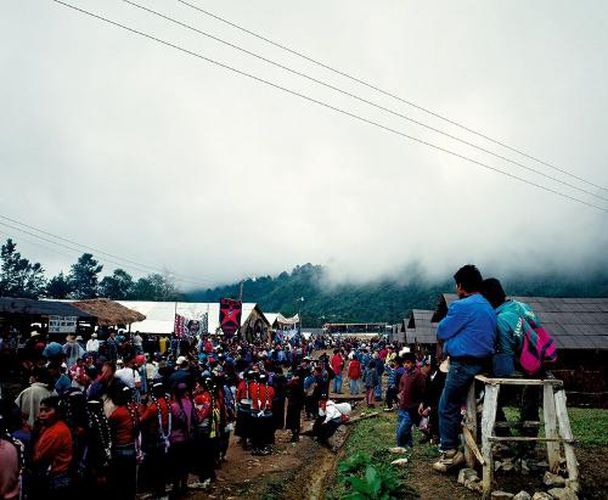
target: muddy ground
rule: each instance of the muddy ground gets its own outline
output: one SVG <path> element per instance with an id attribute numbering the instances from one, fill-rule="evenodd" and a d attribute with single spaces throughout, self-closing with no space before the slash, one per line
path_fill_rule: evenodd
<path id="1" fill-rule="evenodd" d="M 208 492 L 193 492 L 188 496 L 193 499 L 215 498 L 230 499 L 323 499 L 324 478 L 333 470 L 336 455 L 309 437 L 303 436 L 297 444 L 289 442 L 292 433 L 286 431 L 277 431 L 275 450 L 271 456 L 254 457 L 248 451 L 244 450 L 232 440 L 226 461 L 218 472 L 217 480 Z"/>
<path id="2" fill-rule="evenodd" d="M 278 430 L 275 454 L 263 457 L 254 457 L 248 452 L 244 451 L 233 440 L 228 455 L 228 460 L 218 472 L 218 480 L 208 492 L 192 491 L 188 497 L 192 499 L 310 499 L 319 500 L 325 498 L 327 492 L 332 486 L 332 479 L 337 461 L 345 457 L 343 452 L 334 453 L 307 436 L 303 436 L 299 443 L 289 443 L 290 432 Z M 412 454 L 409 465 L 408 484 L 414 488 L 421 500 L 450 499 L 472 500 L 481 498 L 456 483 L 456 473 L 446 476 L 431 471 L 431 466 L 437 455 L 434 449 L 425 445 L 416 445 Z M 607 447 L 577 449 L 577 455 L 580 465 L 583 490 L 579 498 L 596 500 L 608 498 L 608 470 L 603 459 L 608 453 Z M 521 489 L 533 492 L 532 484 L 541 489 L 540 478 L 525 477 L 520 474 L 507 475 L 498 473 L 496 477 L 499 488 L 515 493 Z"/>

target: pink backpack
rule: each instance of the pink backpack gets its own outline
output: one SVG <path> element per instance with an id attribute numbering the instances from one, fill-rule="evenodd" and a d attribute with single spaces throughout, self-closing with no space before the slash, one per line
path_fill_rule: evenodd
<path id="1" fill-rule="evenodd" d="M 540 371 L 544 364 L 549 363 L 554 363 L 557 359 L 557 352 L 556 345 L 549 332 L 542 327 L 533 327 L 523 318 L 519 318 L 523 323 L 523 341 L 519 361 L 522 368 L 528 375 L 534 375 Z"/>

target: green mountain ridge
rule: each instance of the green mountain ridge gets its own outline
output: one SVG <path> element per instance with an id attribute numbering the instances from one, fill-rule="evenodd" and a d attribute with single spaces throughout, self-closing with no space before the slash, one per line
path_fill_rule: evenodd
<path id="1" fill-rule="evenodd" d="M 409 279 L 405 280 L 402 272 L 393 279 L 382 279 L 363 284 L 328 284 L 326 267 L 308 263 L 296 267 L 289 273 L 285 271 L 274 277 L 264 276 L 243 281 L 243 301 L 258 303 L 264 312 L 279 312 L 290 316 L 300 310 L 304 326 L 317 327 L 326 322 L 399 322 L 409 314 L 412 309 L 434 309 L 440 294 L 453 291 L 454 285 L 450 276 L 444 281 L 431 282 L 413 267 L 408 270 Z M 514 273 L 501 279 L 509 295 L 559 297 L 608 297 L 608 268 L 582 275 L 556 275 L 552 273 L 522 276 Z M 194 291 L 184 294 L 187 301 L 215 302 L 224 297 L 239 298 L 241 282 L 210 289 Z M 304 302 L 298 301 L 303 296 Z"/>

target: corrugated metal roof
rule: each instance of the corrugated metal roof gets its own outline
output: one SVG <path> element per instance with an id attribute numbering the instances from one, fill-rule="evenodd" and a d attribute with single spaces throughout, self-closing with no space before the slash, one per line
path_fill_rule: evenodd
<path id="1" fill-rule="evenodd" d="M 406 332 L 406 343 L 411 344 L 436 344 L 436 325 L 431 322 L 431 320 L 434 314 L 434 311 L 421 309 L 413 309 L 409 317 L 403 323 L 407 325 Z"/>
<path id="2" fill-rule="evenodd" d="M 551 333 L 555 339 L 558 346 L 563 349 L 608 349 L 608 298 L 565 298 L 525 297 L 515 296 L 514 299 L 528 304 L 540 318 L 542 323 Z M 459 298 L 454 294 L 442 294 L 438 305 L 433 316 L 433 321 L 440 321 L 447 313 L 447 309 L 451 303 Z"/>
<path id="3" fill-rule="evenodd" d="M 58 301 L 46 300 L 38 300 L 22 298 L 1 297 L 0 300 L 0 314 L 9 314 L 39 316 L 75 316 L 84 319 L 94 318 L 95 316 L 75 307 L 70 304 Z"/>

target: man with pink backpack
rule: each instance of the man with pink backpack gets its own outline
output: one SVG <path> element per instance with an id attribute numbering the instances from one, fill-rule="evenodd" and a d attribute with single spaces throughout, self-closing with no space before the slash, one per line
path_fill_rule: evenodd
<path id="1" fill-rule="evenodd" d="M 515 371 L 522 371 L 526 377 L 537 378 L 545 376 L 544 363 L 553 362 L 557 359 L 555 343 L 548 332 L 541 325 L 540 320 L 528 304 L 508 298 L 499 280 L 494 278 L 490 278 L 483 281 L 482 286 L 482 294 L 495 310 L 497 317 L 497 328 L 496 351 L 493 357 L 493 377 L 512 377 Z M 520 421 L 539 421 L 540 391 L 538 387 L 527 387 L 523 388 L 521 396 L 521 408 Z M 505 420 L 501 402 L 506 394 L 501 394 L 497 416 L 497 421 Z M 527 436 L 532 436 L 536 434 L 536 429 L 523 428 L 522 433 Z"/>
<path id="2" fill-rule="evenodd" d="M 483 281 L 482 286 L 482 294 L 494 308 L 497 316 L 497 328 L 496 351 L 493 357 L 493 375 L 497 377 L 510 377 L 515 370 L 521 370 L 525 375 L 537 377 L 543 374 L 543 363 L 554 362 L 557 358 L 555 344 L 549 333 L 542 326 L 539 318 L 527 304 L 508 298 L 499 280 L 495 278 L 490 278 Z"/>

